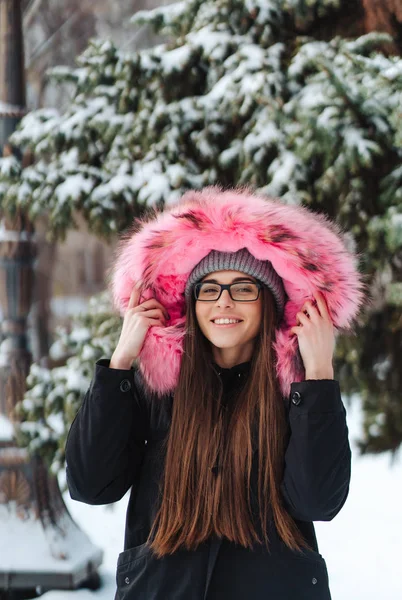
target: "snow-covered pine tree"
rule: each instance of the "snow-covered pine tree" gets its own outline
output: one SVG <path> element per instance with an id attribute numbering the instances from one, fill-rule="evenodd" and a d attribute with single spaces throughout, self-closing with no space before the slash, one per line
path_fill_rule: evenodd
<path id="1" fill-rule="evenodd" d="M 303 203 L 334 218 L 347 232 L 348 243 L 361 254 L 361 268 L 372 286 L 374 302 L 357 329 L 355 337 L 344 337 L 337 348 L 337 368 L 344 392 L 361 391 L 366 412 L 366 428 L 362 451 L 396 450 L 402 442 L 402 407 L 398 395 L 402 387 L 402 371 L 397 368 L 401 345 L 402 265 L 402 59 L 383 50 L 393 41 L 387 34 L 373 33 L 353 38 L 324 36 L 326 32 L 340 29 L 331 24 L 341 23 L 350 3 L 346 0 L 187 0 L 134 16 L 133 24 L 149 23 L 167 40 L 157 47 L 126 54 L 107 41 L 93 41 L 78 59 L 78 69 L 58 68 L 50 76 L 72 85 L 71 105 L 65 113 L 45 109 L 27 115 L 12 140 L 18 146 L 35 150 L 36 164 L 20 172 L 15 162 L 1 164 L 0 201 L 4 210 L 13 211 L 20 205 L 34 218 L 47 213 L 49 220 L 49 235 L 61 240 L 73 225 L 74 211 L 82 212 L 91 231 L 110 240 L 131 223 L 133 216 L 150 206 L 164 206 L 175 201 L 186 189 L 219 183 L 224 186 L 249 185 L 260 192 L 282 197 L 288 203 Z"/>
<path id="2" fill-rule="evenodd" d="M 94 365 L 98 359 L 112 354 L 117 344 L 120 333 L 120 318 L 112 312 L 107 291 L 90 299 L 88 313 L 83 313 L 75 317 L 70 331 L 63 327 L 56 330 L 56 338 L 50 350 L 50 360 L 63 365 L 53 368 L 45 368 L 33 363 L 27 381 L 27 391 L 23 399 L 16 407 L 16 416 L 21 422 L 14 426 L 18 444 L 28 449 L 30 453 L 42 456 L 53 474 L 57 474 L 64 466 L 65 458 L 65 444 L 68 431 L 91 381 Z"/>

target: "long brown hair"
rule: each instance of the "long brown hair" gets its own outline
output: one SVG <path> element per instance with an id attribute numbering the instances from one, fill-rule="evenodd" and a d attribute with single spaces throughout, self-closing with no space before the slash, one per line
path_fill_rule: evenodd
<path id="1" fill-rule="evenodd" d="M 275 357 L 272 345 L 275 334 L 275 309 L 272 294 L 265 287 L 261 291 L 263 308 L 261 328 L 255 342 L 248 379 L 235 398 L 231 398 L 232 410 L 228 413 L 220 409 L 222 394 L 222 383 L 212 364 L 211 345 L 199 328 L 195 312 L 195 300 L 191 297 L 187 304 L 186 332 L 179 381 L 174 393 L 171 425 L 167 440 L 166 459 L 161 487 L 162 500 L 148 540 L 155 536 L 150 546 L 158 557 L 173 553 L 181 547 L 192 550 L 213 535 L 226 538 L 245 547 L 253 548 L 253 542 L 269 544 L 267 529 L 268 520 L 271 515 L 281 538 L 289 548 L 298 549 L 309 546 L 281 501 L 280 486 L 283 471 L 287 426 L 284 402 L 280 394 L 274 368 Z M 256 430 L 258 449 L 258 503 L 263 541 L 258 534 L 253 522 L 250 501 L 250 481 L 253 453 L 253 434 Z M 218 464 L 223 467 L 217 471 L 211 469 Z"/>

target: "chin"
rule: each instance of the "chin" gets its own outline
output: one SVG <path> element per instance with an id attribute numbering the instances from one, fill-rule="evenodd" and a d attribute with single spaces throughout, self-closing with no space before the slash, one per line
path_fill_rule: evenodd
<path id="1" fill-rule="evenodd" d="M 242 339 L 236 340 L 230 339 L 232 340 L 224 340 L 221 338 L 217 339 L 212 336 L 207 338 L 215 347 L 224 349 L 225 348 L 232 348 L 239 345 L 243 345 L 248 342 L 247 341 Z"/>
<path id="2" fill-rule="evenodd" d="M 237 344 L 230 343 L 226 344 L 218 342 L 214 342 L 213 340 L 210 340 L 211 344 L 217 348 L 222 349 L 227 349 L 235 347 Z"/>

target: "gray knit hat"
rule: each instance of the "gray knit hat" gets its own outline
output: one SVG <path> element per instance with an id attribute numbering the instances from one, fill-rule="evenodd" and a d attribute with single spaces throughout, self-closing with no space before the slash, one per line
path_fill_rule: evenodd
<path id="1" fill-rule="evenodd" d="M 274 297 L 277 311 L 278 321 L 282 320 L 286 297 L 282 279 L 274 269 L 270 261 L 257 259 L 245 248 L 235 252 L 221 252 L 214 249 L 198 263 L 191 272 L 186 284 L 185 295 L 187 298 L 191 293 L 192 286 L 209 273 L 222 270 L 231 270 L 244 272 L 254 277 L 270 289 Z"/>

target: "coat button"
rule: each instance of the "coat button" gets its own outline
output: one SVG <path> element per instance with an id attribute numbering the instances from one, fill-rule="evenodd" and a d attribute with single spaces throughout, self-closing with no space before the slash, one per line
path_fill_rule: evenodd
<path id="1" fill-rule="evenodd" d="M 122 392 L 126 392 L 130 390 L 131 388 L 131 384 L 129 380 L 127 379 L 125 379 L 121 381 L 120 385 L 120 389 Z"/>
<path id="2" fill-rule="evenodd" d="M 125 579 L 125 583 L 128 584 L 130 583 L 130 581 L 129 577 L 126 577 Z"/>
<path id="3" fill-rule="evenodd" d="M 312 583 L 315 585 L 317 583 L 317 579 L 315 577 L 312 579 Z"/>
<path id="4" fill-rule="evenodd" d="M 291 400 L 294 405 L 299 405 L 301 402 L 301 395 L 298 391 L 292 393 Z"/>

